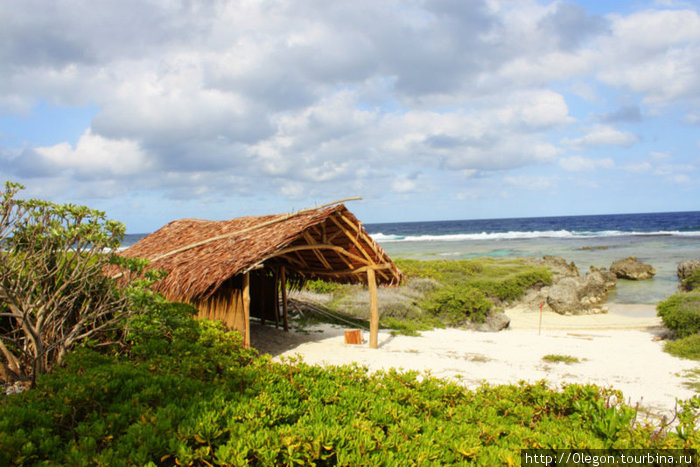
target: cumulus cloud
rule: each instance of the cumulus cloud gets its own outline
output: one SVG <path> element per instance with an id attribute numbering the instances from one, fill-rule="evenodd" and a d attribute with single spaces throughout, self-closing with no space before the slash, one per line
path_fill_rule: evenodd
<path id="1" fill-rule="evenodd" d="M 572 139 L 568 138 L 563 140 L 562 143 L 569 146 L 581 148 L 582 147 L 590 147 L 607 145 L 616 146 L 630 146 L 638 141 L 638 137 L 631 133 L 618 130 L 612 126 L 604 125 L 596 125 L 587 129 L 585 135 L 581 137 Z"/>
<path id="2" fill-rule="evenodd" d="M 29 150 L 12 160 L 16 174 L 25 177 L 44 176 L 68 171 L 79 178 L 106 179 L 139 174 L 143 171 L 149 171 L 152 162 L 137 141 L 123 139 L 113 140 L 94 134 L 88 130 L 80 138 L 75 147 L 68 143 L 60 143 L 53 146 L 39 147 Z"/>
<path id="3" fill-rule="evenodd" d="M 439 178 L 502 174 L 513 187 L 520 180 L 508 171 L 524 167 L 549 165 L 572 171 L 615 167 L 613 158 L 597 159 L 578 152 L 602 146 L 630 147 L 640 140 L 628 126 L 675 102 L 699 102 L 700 17 L 694 9 L 638 11 L 627 15 L 595 15 L 582 3 L 516 1 L 512 2 L 428 0 L 398 4 L 366 0 L 323 2 L 301 0 L 260 2 L 121 1 L 53 3 L 11 0 L 0 5 L 6 27 L 0 29 L 0 115 L 28 115 L 41 99 L 55 106 L 94 106 L 98 111 L 83 133 L 45 144 L 6 148 L 13 156 L 0 159 L 0 169 L 22 177 L 52 180 L 53 186 L 70 186 L 76 179 L 83 192 L 105 197 L 119 189 L 151 190 L 176 199 L 267 192 L 295 200 L 311 196 L 326 197 L 338 192 L 379 196 L 387 186 L 397 193 L 412 193 L 420 186 L 440 186 Z M 587 116 L 578 108 L 576 94 L 597 106 Z M 610 88 L 634 94 L 616 101 L 606 99 Z M 584 124 L 583 133 L 562 140 L 559 129 L 570 134 Z M 695 113 L 687 111 L 688 121 L 695 122 Z"/>
<path id="4" fill-rule="evenodd" d="M 700 86 L 695 78 L 700 71 L 700 14 L 692 10 L 648 10 L 625 16 L 614 16 L 611 25 L 612 35 L 601 40 L 600 69 L 598 76 L 604 82 L 642 94 L 645 102 L 651 105 L 662 105 L 682 98 L 697 97 Z"/>
<path id="5" fill-rule="evenodd" d="M 559 160 L 559 164 L 564 170 L 572 172 L 590 171 L 600 169 L 610 169 L 615 167 L 614 161 L 610 158 L 595 159 L 578 156 L 574 156 L 570 157 L 566 157 Z"/>

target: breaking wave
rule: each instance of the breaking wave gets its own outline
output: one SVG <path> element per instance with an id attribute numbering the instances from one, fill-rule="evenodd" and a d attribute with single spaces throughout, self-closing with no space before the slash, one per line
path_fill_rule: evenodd
<path id="1" fill-rule="evenodd" d="M 500 240 L 542 238 L 587 238 L 633 236 L 667 236 L 700 237 L 700 231 L 655 231 L 651 232 L 610 230 L 604 231 L 579 231 L 557 230 L 550 230 L 546 231 L 527 231 L 489 232 L 456 234 L 422 235 L 405 235 L 377 233 L 370 234 L 379 243 L 399 242 L 450 242 L 474 240 Z"/>

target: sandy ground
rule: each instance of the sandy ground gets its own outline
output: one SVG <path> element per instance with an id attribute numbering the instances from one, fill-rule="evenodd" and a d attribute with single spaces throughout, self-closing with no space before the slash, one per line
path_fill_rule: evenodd
<path id="1" fill-rule="evenodd" d="M 653 305 L 612 305 L 609 315 L 562 316 L 551 312 L 543 313 L 541 333 L 539 329 L 539 313 L 516 308 L 506 311 L 512 320 L 510 328 L 495 334 L 455 329 L 443 329 L 424 332 L 420 337 L 392 336 L 387 332 L 379 331 L 379 349 L 368 349 L 368 332 L 363 332 L 364 345 L 344 345 L 344 328 L 323 324 L 300 332 L 291 330 L 287 333 L 274 327 L 251 323 L 252 345 L 262 352 L 271 354 L 276 359 L 297 355 L 310 364 L 335 365 L 357 362 L 374 371 L 393 367 L 407 370 L 428 371 L 433 376 L 458 380 L 471 389 L 485 381 L 494 384 L 547 380 L 556 388 L 564 383 L 590 383 L 622 390 L 628 402 L 633 405 L 639 402 L 641 406 L 656 414 L 672 414 L 676 398 L 687 399 L 695 393 L 682 384 L 691 380 L 686 371 L 700 368 L 696 362 L 673 357 L 662 351 L 663 342 L 657 338 L 664 333 L 659 318 L 653 316 Z M 548 354 L 570 355 L 579 359 L 579 363 L 548 363 L 541 358 Z"/>

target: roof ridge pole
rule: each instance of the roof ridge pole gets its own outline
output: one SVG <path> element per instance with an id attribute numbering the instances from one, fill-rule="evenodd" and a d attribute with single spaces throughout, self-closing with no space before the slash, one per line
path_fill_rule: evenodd
<path id="1" fill-rule="evenodd" d="M 377 288 L 375 271 L 372 267 L 367 270 L 367 276 L 370 300 L 370 332 L 369 347 L 373 349 L 378 349 L 378 339 L 379 319 L 377 299 Z"/>

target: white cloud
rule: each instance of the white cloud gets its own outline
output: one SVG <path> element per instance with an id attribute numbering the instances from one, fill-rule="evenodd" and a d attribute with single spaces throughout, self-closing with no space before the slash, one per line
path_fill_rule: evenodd
<path id="1" fill-rule="evenodd" d="M 149 170 L 150 162 L 145 151 L 143 151 L 137 142 L 125 139 L 113 140 L 94 134 L 88 130 L 80 138 L 74 148 L 68 143 L 61 143 L 53 146 L 36 148 L 35 152 L 39 156 L 41 164 L 46 164 L 58 171 L 70 170 L 80 175 L 102 178 L 107 178 L 111 176 L 123 176 L 135 174 Z"/>
<path id="2" fill-rule="evenodd" d="M 407 193 L 417 191 L 419 187 L 416 177 L 410 177 L 406 175 L 401 175 L 392 182 L 391 188 L 393 192 L 400 193 Z"/>
<path id="3" fill-rule="evenodd" d="M 651 105 L 665 105 L 675 100 L 696 96 L 700 88 L 696 77 L 700 71 L 700 14 L 691 10 L 648 10 L 625 16 L 612 16 L 611 37 L 601 39 L 598 77 L 604 82 L 642 94 L 645 102 Z"/>
<path id="4" fill-rule="evenodd" d="M 532 176 L 521 175 L 517 176 L 509 176 L 504 178 L 504 181 L 509 184 L 523 189 L 539 191 L 543 191 L 548 190 L 556 186 L 559 182 L 559 178 L 555 176 Z"/>
<path id="5" fill-rule="evenodd" d="M 588 171 L 600 169 L 610 169 L 616 167 L 613 159 L 609 158 L 597 159 L 581 157 L 582 156 L 572 156 L 559 159 L 559 164 L 564 170 L 572 172 Z"/>
<path id="6" fill-rule="evenodd" d="M 633 133 L 625 132 L 618 130 L 611 126 L 605 125 L 597 125 L 587 129 L 585 135 L 579 138 L 569 139 L 564 139 L 562 143 L 569 146 L 582 148 L 605 145 L 622 146 L 630 146 L 639 140 Z"/>
<path id="7" fill-rule="evenodd" d="M 57 106 L 92 106 L 98 112 L 75 146 L 61 141 L 73 141 L 79 134 L 61 136 L 36 148 L 0 148 L 4 154 L 22 154 L 0 160 L 2 172 L 44 178 L 47 187 L 79 185 L 81 190 L 105 197 L 116 190 L 149 190 L 177 198 L 270 192 L 293 200 L 342 192 L 377 194 L 387 187 L 406 194 L 424 186 L 438 186 L 441 181 L 481 177 L 495 171 L 511 185 L 523 180 L 509 171 L 556 161 L 568 148 L 582 153 L 559 160 L 558 166 L 569 172 L 617 167 L 638 172 L 654 170 L 644 163 L 629 165 L 588 157 L 587 149 L 602 146 L 630 146 L 638 142 L 636 127 L 591 126 L 563 141 L 558 130 L 571 134 L 573 122 L 602 121 L 584 116 L 577 95 L 586 100 L 591 115 L 604 115 L 619 89 L 629 93 L 615 103 L 639 103 L 639 118 L 660 114 L 663 108 L 682 101 L 691 124 L 700 98 L 700 17 L 695 10 L 652 10 L 602 17 L 588 12 L 586 3 L 513 1 L 387 3 L 366 0 L 311 3 L 302 1 L 236 2 L 196 2 L 74 1 L 71 6 L 28 0 L 2 6 L 7 25 L 0 33 L 0 113 L 25 114 L 41 100 Z M 544 186 L 553 179 L 541 178 L 534 186 Z M 423 173 L 419 179 L 397 174 Z"/>
<path id="8" fill-rule="evenodd" d="M 653 167 L 648 161 L 644 161 L 639 163 L 633 164 L 628 164 L 622 167 L 625 171 L 634 173 L 649 172 Z"/>
<path id="9" fill-rule="evenodd" d="M 691 177 L 686 174 L 677 174 L 668 178 L 668 180 L 672 182 L 672 183 L 681 184 L 690 184 L 691 182 Z"/>
<path id="10" fill-rule="evenodd" d="M 650 155 L 651 158 L 656 161 L 664 161 L 670 159 L 671 156 L 669 154 L 661 152 L 651 152 Z"/>

